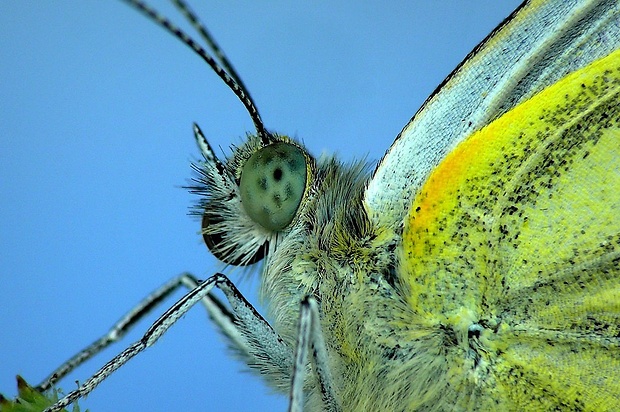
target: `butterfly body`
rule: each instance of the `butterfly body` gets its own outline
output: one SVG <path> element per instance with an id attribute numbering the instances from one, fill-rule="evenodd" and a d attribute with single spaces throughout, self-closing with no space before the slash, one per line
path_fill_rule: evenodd
<path id="1" fill-rule="evenodd" d="M 453 72 L 410 121 L 375 169 L 363 162 L 344 163 L 329 155 L 314 159 L 300 142 L 259 129 L 224 162 L 220 162 L 196 125 L 194 130 L 204 159 L 194 167 L 200 172 L 193 190 L 202 196 L 197 209 L 203 220 L 202 235 L 213 254 L 228 264 L 260 263 L 261 293 L 267 308 L 268 324 L 220 274 L 201 282 L 189 277 L 192 290 L 148 330 L 143 341 L 150 343 L 159 324 L 176 322 L 176 309 L 198 292 L 213 321 L 239 359 L 277 391 L 290 394 L 293 410 L 420 410 L 612 410 L 619 404 L 620 294 L 619 158 L 620 7 L 616 1 L 531 1 L 525 3 Z M 290 188 L 266 197 L 264 209 L 254 199 L 257 191 L 288 181 Z M 297 193 L 283 216 L 274 211 L 288 193 Z M 260 164 L 270 164 L 273 153 L 283 161 L 264 174 Z M 205 288 L 219 287 L 229 301 L 221 302 Z M 92 391 L 87 382 L 75 392 L 75 399 Z M 296 153 L 289 171 L 284 153 Z M 304 318 L 315 328 L 304 335 Z"/>
<path id="2" fill-rule="evenodd" d="M 565 31 L 550 38 L 531 39 L 546 44 L 524 61 L 532 64 L 559 42 L 574 42 L 579 51 L 558 60 L 556 72 L 545 66 L 517 83 L 509 70 L 501 96 L 488 95 L 489 106 L 464 124 L 462 141 L 454 136 L 443 145 L 450 153 L 444 155 L 436 137 L 419 157 L 410 155 L 411 145 L 426 143 L 426 139 L 406 135 L 426 120 L 424 110 L 434 110 L 432 98 L 402 134 L 379 167 L 365 194 L 355 193 L 345 207 L 358 223 L 341 233 L 330 224 L 343 218 L 327 219 L 307 240 L 291 246 L 305 270 L 299 278 L 294 264 L 290 273 L 304 288 L 302 294 L 315 294 L 322 305 L 322 326 L 331 352 L 340 400 L 345 409 L 402 410 L 486 410 L 499 407 L 509 410 L 597 407 L 609 408 L 618 403 L 617 362 L 610 353 L 618 350 L 617 315 L 618 233 L 618 171 L 617 84 L 620 60 L 615 39 L 603 43 L 580 23 L 597 18 L 612 26 L 618 22 L 617 4 L 608 2 L 573 4 L 573 9 L 549 2 L 532 4 L 513 20 L 538 18 L 546 24 L 558 24 Z M 481 49 L 478 60 L 494 55 L 494 42 L 515 35 L 509 25 Z M 435 97 L 469 83 L 461 83 L 469 72 L 464 66 Z M 316 213 L 331 217 L 338 204 L 330 204 Z M 407 210 L 402 241 L 400 224 L 391 221 Z M 387 200 L 382 198 L 392 190 L 411 190 Z M 343 194 L 340 201 L 350 195 L 334 181 L 332 190 Z M 488 126 L 469 137 L 467 131 L 492 121 Z M 385 168 L 389 170 L 391 182 L 380 181 Z M 596 358 L 605 359 L 594 370 L 588 365 Z M 589 323 L 595 318 L 603 331 L 594 331 Z M 440 124 L 430 130 L 441 133 L 442 119 L 431 118 Z M 419 174 L 421 181 L 419 190 L 411 177 Z M 378 180 L 383 184 L 375 197 L 373 191 Z M 398 180 L 407 182 L 409 189 L 398 186 Z M 375 209 L 377 198 L 386 204 Z M 348 262 L 364 262 L 359 268 Z M 332 241 L 347 238 L 347 244 Z M 566 12 L 561 19 L 554 12 Z M 402 199 L 413 199 L 409 206 Z"/>
<path id="3" fill-rule="evenodd" d="M 612 211 L 620 207 L 618 161 L 619 113 L 616 107 L 620 69 L 620 52 L 615 52 L 549 87 L 463 141 L 436 168 L 416 196 L 402 231 L 373 224 L 363 194 L 371 177 L 363 163 L 344 165 L 330 158 L 319 164 L 313 194 L 295 225 L 265 262 L 262 294 L 268 298 L 275 329 L 293 345 L 297 329 L 295 300 L 307 295 L 315 296 L 321 305 L 321 324 L 327 343 L 340 405 L 346 410 L 443 410 L 453 406 L 456 410 L 578 408 L 580 404 L 613 406 L 618 400 L 615 377 L 619 364 L 612 358 L 605 360 L 603 377 L 592 378 L 588 363 L 618 348 L 616 316 L 597 313 L 620 302 L 620 292 L 615 286 L 618 270 L 618 222 Z M 320 394 L 309 389 L 308 410 L 321 410 Z M 606 332 L 592 330 L 588 323 L 595 316 Z M 588 386 L 598 386 L 598 391 L 587 391 Z"/>

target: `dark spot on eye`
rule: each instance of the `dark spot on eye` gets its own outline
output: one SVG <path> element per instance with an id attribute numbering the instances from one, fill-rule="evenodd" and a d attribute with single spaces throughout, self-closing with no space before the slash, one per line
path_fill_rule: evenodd
<path id="1" fill-rule="evenodd" d="M 259 158 L 261 162 L 262 165 L 266 165 L 273 161 L 273 155 L 269 154 L 270 153 L 265 153 L 264 155 Z"/>
<path id="2" fill-rule="evenodd" d="M 274 180 L 279 181 L 282 179 L 283 173 L 282 169 L 278 167 L 274 170 L 273 175 Z"/>
<path id="3" fill-rule="evenodd" d="M 290 170 L 296 172 L 300 170 L 304 165 L 305 167 L 305 163 L 300 162 L 295 159 L 289 159 L 287 162 Z"/>
<path id="4" fill-rule="evenodd" d="M 257 184 L 260 189 L 264 191 L 266 191 L 268 187 L 267 180 L 265 177 L 261 177 L 260 179 L 259 177 Z"/>
<path id="5" fill-rule="evenodd" d="M 290 183 L 285 185 L 284 192 L 287 200 L 293 196 L 293 192 L 294 192 L 292 184 L 291 185 Z"/>
<path id="6" fill-rule="evenodd" d="M 282 200 L 280 194 L 277 194 L 273 195 L 273 202 L 278 208 L 281 207 L 282 203 Z"/>

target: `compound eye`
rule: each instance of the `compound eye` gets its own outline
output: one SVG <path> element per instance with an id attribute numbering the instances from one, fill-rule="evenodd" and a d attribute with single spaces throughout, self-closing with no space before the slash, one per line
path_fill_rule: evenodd
<path id="1" fill-rule="evenodd" d="M 241 200 L 244 208 L 252 220 L 269 230 L 274 231 L 282 230 L 290 224 L 294 218 L 298 209 L 305 191 L 307 176 L 307 170 L 306 157 L 300 148 L 289 143 L 279 142 L 260 149 L 249 158 L 243 167 L 241 174 L 240 187 Z"/>

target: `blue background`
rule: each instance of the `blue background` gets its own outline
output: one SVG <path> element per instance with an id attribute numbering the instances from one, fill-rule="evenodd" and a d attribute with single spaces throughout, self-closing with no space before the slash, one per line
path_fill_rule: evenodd
<path id="1" fill-rule="evenodd" d="M 220 268 L 200 241 L 199 222 L 186 214 L 195 198 L 180 187 L 192 176 L 189 163 L 198 156 L 191 130 L 192 121 L 198 121 L 214 146 L 225 149 L 252 128 L 252 123 L 232 94 L 190 50 L 130 8 L 116 1 L 0 2 L 0 344 L 0 393 L 15 395 L 14 375 L 19 373 L 35 384 L 71 355 L 96 338 L 143 296 L 177 273 L 188 270 L 203 278 Z M 255 98 L 267 127 L 303 139 L 311 152 L 334 151 L 347 160 L 366 155 L 377 161 L 423 101 L 464 56 L 518 4 L 490 0 L 471 2 L 378 2 L 374 4 L 315 2 L 311 5 L 252 2 L 207 2 L 196 8 L 237 68 Z M 196 307 L 159 342 L 108 379 L 81 404 L 93 411 L 182 410 L 285 410 L 287 399 L 271 394 L 260 379 L 241 372 L 241 364 L 231 358 L 201 309 Z M 122 343 L 111 348 L 68 377 L 60 386 L 70 390 L 148 328 L 146 321 Z M 257 277 L 237 283 L 252 302 L 256 301 Z M 167 3 L 157 5 L 166 15 L 182 21 Z M 239 273 L 226 272 L 238 281 Z"/>

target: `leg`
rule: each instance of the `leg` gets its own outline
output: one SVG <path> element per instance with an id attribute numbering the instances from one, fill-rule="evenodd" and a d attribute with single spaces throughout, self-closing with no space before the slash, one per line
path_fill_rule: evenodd
<path id="1" fill-rule="evenodd" d="M 111 327 L 107 333 L 79 352 L 51 373 L 48 377 L 35 387 L 38 391 L 42 392 L 51 388 L 57 381 L 61 379 L 77 367 L 88 360 L 111 344 L 119 340 L 139 321 L 166 298 L 181 286 L 185 286 L 189 289 L 193 289 L 200 283 L 192 274 L 184 273 L 172 279 L 154 291 L 133 308 Z M 214 303 L 205 301 L 211 300 L 207 295 L 203 302 L 207 306 Z"/>
<path id="2" fill-rule="evenodd" d="M 268 385 L 285 393 L 289 391 L 293 369 L 293 349 L 284 342 L 271 326 L 242 295 L 231 281 L 225 279 L 216 286 L 223 292 L 230 306 L 232 313 L 222 305 L 209 309 L 209 314 L 230 343 L 230 347 L 234 350 L 236 356 L 269 383 Z"/>
<path id="3" fill-rule="evenodd" d="M 203 299 L 217 283 L 221 281 L 224 275 L 216 274 L 200 284 L 189 292 L 164 313 L 147 331 L 141 339 L 133 344 L 107 363 L 97 372 L 77 389 L 69 393 L 55 404 L 45 410 L 45 412 L 57 412 L 78 399 L 85 396 L 89 393 L 100 383 L 112 373 L 136 355 L 154 343 L 182 316 L 194 305 Z"/>
<path id="4" fill-rule="evenodd" d="M 277 376 L 283 374 L 289 378 L 292 367 L 292 354 L 289 348 L 227 278 L 221 274 L 217 274 L 200 283 L 190 275 L 181 275 L 179 285 L 197 285 L 154 322 L 141 339 L 133 344 L 107 363 L 97 372 L 77 389 L 73 391 L 45 411 L 48 412 L 59 411 L 71 403 L 89 393 L 112 373 L 136 355 L 153 344 L 182 316 L 192 307 L 200 301 L 205 305 L 211 317 L 223 332 L 231 341 L 231 346 L 246 358 L 246 362 L 260 371 L 266 370 Z M 116 324 L 112 331 L 119 329 L 124 331 L 140 317 L 142 313 L 169 294 L 173 280 L 152 294 Z M 209 292 L 216 286 L 225 294 L 232 308 L 231 312 Z M 91 345 L 84 352 L 89 354 L 99 346 Z M 115 333 L 108 333 L 105 337 L 110 335 L 114 338 Z M 78 354 L 72 359 L 80 358 Z"/>
<path id="5" fill-rule="evenodd" d="M 295 354 L 295 360 L 290 390 L 290 397 L 289 412 L 302 412 L 304 404 L 303 394 L 307 364 L 307 354 L 312 348 L 312 365 L 316 373 L 323 402 L 326 411 L 341 411 L 336 398 L 334 384 L 329 367 L 327 351 L 320 326 L 318 305 L 314 297 L 306 297 L 301 303 L 298 339 Z"/>

